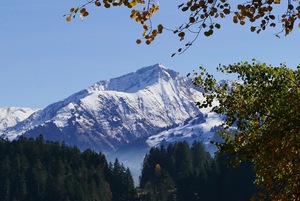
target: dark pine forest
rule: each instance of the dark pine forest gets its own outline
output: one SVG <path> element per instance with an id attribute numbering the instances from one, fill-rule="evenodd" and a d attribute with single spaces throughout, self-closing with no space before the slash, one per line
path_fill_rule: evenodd
<path id="1" fill-rule="evenodd" d="M 227 156 L 218 156 L 213 159 L 200 142 L 194 142 L 191 147 L 185 142 L 178 142 L 171 145 L 152 148 L 145 157 L 141 170 L 140 183 L 139 187 L 135 187 L 130 170 L 116 159 L 113 163 L 108 162 L 103 154 L 88 150 L 81 152 L 78 148 L 66 146 L 64 143 L 45 141 L 41 135 L 35 139 L 22 137 L 11 142 L 0 138 L 0 201 L 7 201 L 131 201 L 191 201 L 195 200 L 210 201 L 240 201 L 249 200 L 257 190 L 253 184 L 255 176 L 251 168 L 251 164 L 246 164 L 236 169 L 227 164 Z"/>
<path id="2" fill-rule="evenodd" d="M 116 201 L 135 200 L 135 195 L 134 183 L 130 171 L 116 160 L 113 164 L 107 162 L 103 154 L 88 150 L 81 152 L 77 147 L 68 147 L 63 143 L 44 141 L 43 137 L 41 136 L 35 139 L 28 139 L 21 137 L 19 140 L 10 142 L 3 139 L 0 140 L 0 201 L 111 201 Z"/>
<path id="3" fill-rule="evenodd" d="M 194 142 L 191 147 L 187 142 L 178 142 L 169 145 L 165 148 L 164 146 L 151 148 L 151 149 L 144 159 L 142 171 L 140 179 L 141 195 L 139 196 L 141 200 L 153 201 L 157 200 L 164 201 L 194 201 L 198 200 L 205 201 L 245 201 L 250 200 L 253 195 L 258 192 L 254 184 L 255 175 L 250 164 L 245 164 L 237 168 L 233 168 L 228 162 L 228 156 L 223 155 L 212 158 L 210 154 L 206 152 L 202 142 Z"/>

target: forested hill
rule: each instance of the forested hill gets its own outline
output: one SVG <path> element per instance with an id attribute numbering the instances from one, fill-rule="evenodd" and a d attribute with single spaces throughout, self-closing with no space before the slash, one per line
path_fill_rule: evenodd
<path id="1" fill-rule="evenodd" d="M 145 158 L 143 163 L 142 174 L 140 180 L 140 187 L 139 196 L 141 200 L 154 201 L 194 201 L 198 200 L 205 201 L 249 201 L 258 191 L 254 184 L 255 175 L 250 164 L 244 164 L 238 168 L 234 168 L 228 164 L 227 156 L 223 155 L 213 159 L 209 153 L 205 151 L 203 144 L 195 141 L 191 147 L 185 142 L 177 142 L 166 147 L 162 146 L 160 148 L 156 147 L 152 148 Z"/>
<path id="2" fill-rule="evenodd" d="M 68 147 L 64 143 L 45 141 L 41 136 L 35 139 L 22 137 L 17 140 L 11 141 L 0 139 L 0 201 L 7 201 L 130 201 L 214 201 L 227 200 L 233 201 L 250 200 L 251 196 L 257 191 L 253 183 L 255 176 L 249 164 L 236 169 L 225 166 L 224 157 L 211 158 L 210 154 L 206 152 L 202 143 L 195 141 L 191 147 L 185 142 L 178 142 L 167 146 L 169 147 L 152 148 L 145 157 L 142 167 L 142 173 L 140 179 L 140 187 L 136 190 L 130 170 L 119 163 L 117 158 L 114 163 L 108 163 L 104 155 L 90 150 L 82 152 L 77 147 Z"/>
<path id="3" fill-rule="evenodd" d="M 116 158 L 114 164 L 108 164 L 104 155 L 96 153 L 90 150 L 82 152 L 77 148 L 68 147 L 57 142 L 45 142 L 42 136 L 36 139 L 27 139 L 22 137 L 18 140 L 11 142 L 0 138 L 0 200 L 3 201 L 100 201 L 124 201 L 135 200 L 135 192 L 133 180 L 130 171 L 120 164 Z"/>

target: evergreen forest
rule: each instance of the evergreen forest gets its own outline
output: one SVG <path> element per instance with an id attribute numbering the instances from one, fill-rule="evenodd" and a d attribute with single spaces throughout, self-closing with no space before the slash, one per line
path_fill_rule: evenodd
<path id="1" fill-rule="evenodd" d="M 120 164 L 116 158 L 114 163 L 107 163 L 104 155 L 90 150 L 86 150 L 82 153 L 77 147 L 68 147 L 63 143 L 44 141 L 43 136 L 39 136 L 36 140 L 32 138 L 28 139 L 22 137 L 11 142 L 4 139 L 0 139 L 0 200 L 3 201 L 124 201 L 135 200 L 135 195 L 134 183 L 130 171 Z"/>
<path id="2" fill-rule="evenodd" d="M 173 144 L 169 144 L 166 148 L 164 146 L 151 148 L 150 152 L 146 156 L 143 163 L 142 173 L 140 179 L 140 188 L 142 189 L 139 196 L 141 200 L 154 201 L 192 201 L 196 200 L 207 201 L 245 201 L 250 200 L 252 196 L 258 193 L 258 189 L 254 186 L 255 174 L 250 163 L 241 165 L 237 168 L 233 168 L 228 162 L 229 156 L 223 155 L 212 158 L 210 154 L 206 152 L 203 143 L 195 141 L 191 146 L 186 142 L 178 142 Z"/>
<path id="3" fill-rule="evenodd" d="M 246 164 L 235 169 L 226 163 L 228 156 L 220 156 L 213 158 L 206 152 L 202 143 L 194 142 L 191 147 L 187 142 L 179 142 L 165 146 L 151 148 L 149 152 L 145 157 L 141 170 L 140 183 L 139 187 L 135 187 L 130 170 L 116 159 L 113 163 L 107 161 L 104 155 L 88 149 L 82 152 L 78 148 L 66 146 L 64 143 L 45 141 L 42 135 L 35 139 L 21 137 L 17 140 L 11 141 L 0 139 L 0 201 L 105 201 L 191 201 L 195 200 L 210 201 L 234 201 L 249 200 L 257 191 L 253 183 L 255 176 L 251 169 L 251 164 Z"/>

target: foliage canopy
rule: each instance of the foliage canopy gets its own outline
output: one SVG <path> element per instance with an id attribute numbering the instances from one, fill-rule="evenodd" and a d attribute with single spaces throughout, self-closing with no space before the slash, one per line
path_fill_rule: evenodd
<path id="1" fill-rule="evenodd" d="M 151 44 L 157 36 L 165 30 L 171 31 L 181 39 L 186 41 L 184 48 L 179 48 L 178 51 L 179 54 L 183 52 L 191 46 L 202 32 L 205 36 L 213 36 L 214 31 L 221 28 L 222 20 L 226 17 L 232 18 L 233 23 L 244 25 L 247 23 L 245 22 L 251 23 L 250 31 L 258 34 L 270 27 L 279 27 L 276 34 L 277 38 L 282 32 L 286 35 L 290 34 L 296 26 L 300 27 L 300 23 L 296 23 L 300 18 L 300 1 L 294 0 L 281 1 L 279 0 L 255 0 L 236 3 L 235 1 L 225 0 L 187 0 L 183 3 L 177 6 L 179 12 L 183 12 L 188 13 L 187 19 L 183 19 L 183 22 L 175 28 L 167 28 L 161 23 L 154 24 L 151 20 L 152 17 L 160 8 L 158 1 L 154 0 L 87 0 L 87 2 L 76 7 L 71 8 L 69 14 L 64 15 L 67 21 L 69 22 L 79 14 L 82 19 L 90 14 L 87 10 L 88 5 L 94 5 L 98 7 L 103 6 L 106 8 L 121 6 L 127 7 L 131 10 L 130 17 L 137 22 L 140 23 L 143 28 L 142 38 L 135 41 L 139 44 L 144 40 L 146 44 Z"/>
<path id="2" fill-rule="evenodd" d="M 263 63 L 259 63 L 254 60 L 253 63 L 244 62 L 231 65 L 218 67 L 218 70 L 227 74 L 237 74 L 239 80 L 231 84 L 219 84 L 204 68 L 200 67 L 201 73 L 195 73 L 193 81 L 196 86 L 204 87 L 205 95 L 205 101 L 196 103 L 200 108 L 203 107 L 211 106 L 213 101 L 217 99 L 220 104 L 212 109 L 219 114 L 225 114 L 227 118 L 223 125 L 223 130 L 219 133 L 224 139 L 224 143 L 218 143 L 221 152 L 225 152 L 235 156 L 232 161 L 235 166 L 244 161 L 252 161 L 256 174 L 256 182 L 265 192 L 260 194 L 261 200 L 300 200 L 300 194 L 300 106 L 300 69 L 294 70 L 287 68 L 284 63 L 277 67 L 268 66 Z M 232 134 L 232 128 L 236 128 L 236 132 Z"/>

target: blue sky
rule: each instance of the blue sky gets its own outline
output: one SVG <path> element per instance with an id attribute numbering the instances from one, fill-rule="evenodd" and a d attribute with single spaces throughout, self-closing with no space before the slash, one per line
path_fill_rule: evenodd
<path id="1" fill-rule="evenodd" d="M 292 35 L 279 39 L 274 36 L 275 30 L 271 30 L 259 35 L 251 33 L 248 28 L 232 24 L 231 17 L 222 22 L 222 29 L 209 38 L 203 36 L 199 37 L 195 44 L 185 54 L 171 58 L 171 54 L 183 45 L 170 33 L 166 32 L 150 45 L 136 45 L 135 40 L 140 37 L 142 31 L 141 26 L 129 18 L 130 10 L 123 8 L 104 9 L 91 6 L 90 11 L 90 16 L 83 21 L 78 18 L 68 24 L 62 16 L 72 7 L 85 1 L 79 0 L 28 0 L 24 1 L 16 0 L 2 0 L 0 4 L 0 71 L 0 107 L 6 107 L 10 106 L 43 108 L 52 103 L 63 99 L 72 94 L 89 86 L 98 81 L 116 77 L 156 63 L 161 63 L 169 68 L 179 72 L 184 75 L 195 70 L 202 64 L 212 73 L 219 63 L 228 64 L 255 58 L 259 61 L 277 65 L 281 62 L 287 62 L 288 67 L 295 68 L 299 63 L 299 44 L 300 40 L 299 29 L 294 30 Z M 152 21 L 160 22 L 169 27 L 180 25 L 184 20 L 184 15 L 179 13 L 177 9 L 177 3 L 168 3 L 164 1 L 160 1 L 161 10 Z M 226 76 L 217 75 L 220 80 Z"/>

